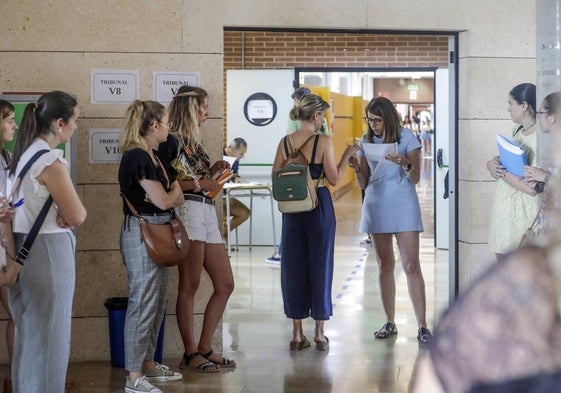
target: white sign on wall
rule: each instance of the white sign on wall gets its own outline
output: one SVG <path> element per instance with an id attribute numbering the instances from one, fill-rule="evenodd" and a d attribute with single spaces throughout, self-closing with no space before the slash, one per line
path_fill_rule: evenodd
<path id="1" fill-rule="evenodd" d="M 90 163 L 116 163 L 120 162 L 121 156 L 119 147 L 120 145 L 119 139 L 122 131 L 118 128 L 92 128 L 90 131 L 90 145 L 89 143 L 90 151 Z"/>
<path id="2" fill-rule="evenodd" d="M 129 103 L 139 98 L 139 72 L 136 70 L 109 70 L 91 69 L 91 103 L 95 104 L 110 103 Z"/>
<path id="3" fill-rule="evenodd" d="M 200 86 L 200 72 L 153 72 L 154 99 L 159 102 L 165 104 L 170 103 L 180 87 L 184 85 L 193 86 Z"/>

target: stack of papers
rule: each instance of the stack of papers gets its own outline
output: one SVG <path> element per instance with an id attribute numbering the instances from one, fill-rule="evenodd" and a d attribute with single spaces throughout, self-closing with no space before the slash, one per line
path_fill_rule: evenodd
<path id="1" fill-rule="evenodd" d="M 524 177 L 524 166 L 527 165 L 527 158 L 524 149 L 519 144 L 502 135 L 497 135 L 497 142 L 500 159 L 501 164 L 505 167 L 508 172 L 520 177 Z"/>

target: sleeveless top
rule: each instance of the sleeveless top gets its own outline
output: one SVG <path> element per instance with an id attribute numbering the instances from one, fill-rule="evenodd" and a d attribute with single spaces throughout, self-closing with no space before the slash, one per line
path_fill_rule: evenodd
<path id="1" fill-rule="evenodd" d="M 317 134 L 314 139 L 312 153 L 311 158 L 308 160 L 310 173 L 312 179 L 319 179 L 323 177 L 323 163 L 314 163 L 319 139 L 319 134 Z M 286 157 L 291 153 L 289 146 L 288 136 L 284 136 L 284 147 Z"/>

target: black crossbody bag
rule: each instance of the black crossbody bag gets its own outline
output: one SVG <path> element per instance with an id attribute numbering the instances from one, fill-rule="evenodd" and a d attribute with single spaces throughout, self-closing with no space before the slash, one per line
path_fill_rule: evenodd
<path id="1" fill-rule="evenodd" d="M 27 235 L 22 246 L 18 251 L 15 257 L 15 261 L 20 264 L 23 265 L 25 261 L 28 257 L 32 246 L 51 206 L 53 201 L 52 196 L 49 195 L 48 199 L 45 202 L 39 214 L 30 231 Z M 50 150 L 45 149 L 37 152 L 29 159 L 18 175 L 10 199 L 18 190 L 22 179 L 36 160 L 41 156 Z"/>

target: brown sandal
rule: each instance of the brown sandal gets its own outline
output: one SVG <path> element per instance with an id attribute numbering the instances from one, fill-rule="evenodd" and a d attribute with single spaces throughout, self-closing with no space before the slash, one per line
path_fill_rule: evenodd
<path id="1" fill-rule="evenodd" d="M 317 341 L 315 342 L 316 346 L 316 349 L 319 351 L 327 351 L 329 348 L 329 340 L 327 336 L 325 336 L 325 340 L 327 341 Z"/>
<path id="2" fill-rule="evenodd" d="M 291 351 L 302 350 L 311 346 L 311 344 L 308 339 L 304 336 L 302 336 L 302 340 L 300 341 L 290 341 L 290 349 Z"/>

